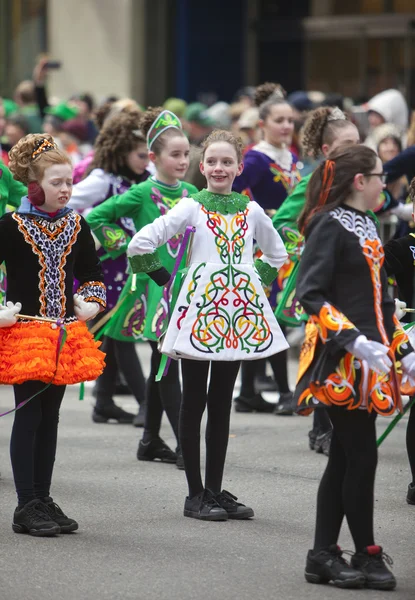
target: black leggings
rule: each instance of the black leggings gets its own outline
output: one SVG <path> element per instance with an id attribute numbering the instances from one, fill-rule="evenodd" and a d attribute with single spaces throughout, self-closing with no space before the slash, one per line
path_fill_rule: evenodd
<path id="1" fill-rule="evenodd" d="M 181 390 L 179 378 L 178 361 L 171 360 L 168 372 L 158 383 L 155 379 L 159 368 L 162 355 L 158 351 L 156 342 L 149 342 L 152 350 L 150 375 L 147 381 L 146 396 L 147 406 L 143 441 L 148 442 L 155 438 L 159 437 L 163 412 L 165 411 L 175 435 L 179 447 L 179 415 L 181 399 Z"/>
<path id="2" fill-rule="evenodd" d="M 375 424 L 376 413 L 369 414 L 366 410 L 346 410 L 345 408 L 332 406 L 327 411 L 333 426 L 332 438 L 327 466 L 320 483 L 317 499 L 317 513 L 314 550 L 319 551 L 337 543 L 344 515 L 346 517 L 357 552 L 362 551 L 364 547 L 374 544 L 373 520 L 375 475 L 377 463 L 376 428 Z"/>
<path id="3" fill-rule="evenodd" d="M 332 427 L 328 413 L 326 409 L 322 407 L 314 410 L 313 415 L 313 424 L 312 429 L 316 435 L 321 435 L 331 431 Z"/>
<path id="4" fill-rule="evenodd" d="M 13 473 L 19 507 L 36 498 L 43 498 L 49 496 L 52 475 L 56 452 L 59 411 L 66 387 L 51 385 L 50 387 L 15 413 L 11 437 L 10 450 Z M 15 405 L 27 399 L 44 387 L 44 383 L 37 381 L 29 381 L 19 385 L 14 385 Z"/>
<path id="5" fill-rule="evenodd" d="M 183 396 L 180 412 L 180 440 L 190 498 L 200 493 L 205 487 L 216 493 L 221 491 L 223 474 L 229 436 L 230 418 L 233 391 L 240 364 L 239 362 L 197 361 L 182 358 Z M 206 449 L 205 486 L 203 486 L 200 469 L 200 432 L 202 416 L 207 405 L 208 413 L 205 437 Z M 210 382 L 207 384 L 210 367 Z"/>
<path id="6" fill-rule="evenodd" d="M 287 352 L 286 350 L 266 358 L 270 364 L 280 393 L 286 393 L 290 391 L 288 381 L 287 358 Z M 243 361 L 241 369 L 241 384 L 240 395 L 246 397 L 251 397 L 255 395 L 255 376 L 259 373 L 258 364 L 260 361 L 253 360 L 249 361 Z"/>
<path id="7" fill-rule="evenodd" d="M 412 476 L 412 483 L 415 484 L 415 403 L 410 410 L 409 418 L 407 426 L 406 435 L 406 443 L 408 458 L 410 465 L 411 472 Z"/>
<path id="8" fill-rule="evenodd" d="M 105 335 L 100 349 L 107 354 L 105 359 L 106 365 L 103 372 L 98 379 L 96 388 L 97 394 L 97 399 L 96 404 L 98 408 L 112 404 L 115 391 L 118 370 L 123 374 L 128 386 L 138 403 L 141 404 L 145 398 L 145 380 L 134 343 L 130 342 L 116 340 Z"/>

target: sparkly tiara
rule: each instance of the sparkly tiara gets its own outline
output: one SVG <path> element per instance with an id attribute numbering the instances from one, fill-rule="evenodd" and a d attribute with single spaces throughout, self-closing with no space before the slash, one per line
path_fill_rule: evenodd
<path id="1" fill-rule="evenodd" d="M 58 149 L 56 145 L 45 138 L 40 138 L 35 144 L 34 149 L 31 156 L 32 160 L 36 158 L 41 154 L 50 150 Z"/>
<path id="2" fill-rule="evenodd" d="M 147 134 L 147 146 L 150 151 L 155 140 L 165 131 L 170 128 L 182 129 L 182 125 L 180 121 L 176 115 L 170 111 L 166 110 L 163 110 L 154 121 L 151 126 Z"/>
<path id="3" fill-rule="evenodd" d="M 327 121 L 347 120 L 346 116 L 340 108 L 336 107 L 334 107 L 328 116 Z"/>

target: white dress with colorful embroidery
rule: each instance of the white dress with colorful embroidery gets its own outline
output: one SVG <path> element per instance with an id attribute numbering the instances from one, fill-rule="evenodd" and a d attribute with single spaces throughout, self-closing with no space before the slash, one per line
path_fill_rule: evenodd
<path id="1" fill-rule="evenodd" d="M 151 271 L 155 271 L 162 266 L 157 257 L 157 249 L 178 233 L 183 233 L 189 225 L 195 229 L 188 259 L 188 269 L 175 305 L 163 344 L 162 352 L 174 358 L 223 361 L 253 360 L 267 357 L 288 348 L 288 344 L 276 320 L 263 290 L 262 283 L 269 283 L 277 274 L 277 269 L 283 265 L 287 257 L 284 246 L 271 221 L 258 204 L 235 192 L 228 196 L 218 196 L 204 190 L 190 198 L 184 198 L 168 213 L 142 229 L 132 238 L 128 251 L 134 271 L 146 270 L 145 265 L 151 264 Z M 253 245 L 255 239 L 263 252 L 261 260 L 253 262 Z"/>

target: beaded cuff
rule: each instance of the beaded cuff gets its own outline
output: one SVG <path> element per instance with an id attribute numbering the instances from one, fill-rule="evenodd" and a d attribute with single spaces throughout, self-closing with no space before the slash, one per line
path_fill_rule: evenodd
<path id="1" fill-rule="evenodd" d="M 217 212 L 224 215 L 229 214 L 235 214 L 240 211 L 245 211 L 250 200 L 247 196 L 234 192 L 228 195 L 214 194 L 205 189 L 191 196 L 193 200 L 201 204 L 210 212 Z"/>
<path id="2" fill-rule="evenodd" d="M 85 282 L 82 286 L 78 288 L 77 292 L 82 298 L 86 302 L 96 302 L 104 308 L 106 307 L 106 289 L 105 285 L 101 282 L 95 281 L 90 282 Z"/>
<path id="3" fill-rule="evenodd" d="M 153 253 L 149 253 L 141 255 L 136 255 L 129 257 L 129 262 L 133 273 L 149 273 L 155 271 L 159 269 L 163 266 L 160 260 L 158 251 L 157 250 Z"/>
<path id="4" fill-rule="evenodd" d="M 272 267 L 267 263 L 263 262 L 260 258 L 255 261 L 255 266 L 258 272 L 261 279 L 262 283 L 266 286 L 270 285 L 276 278 L 278 274 L 278 269 Z"/>

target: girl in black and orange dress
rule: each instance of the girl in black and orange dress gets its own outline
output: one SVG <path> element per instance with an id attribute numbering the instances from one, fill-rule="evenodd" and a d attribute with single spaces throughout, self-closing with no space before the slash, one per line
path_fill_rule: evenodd
<path id="1" fill-rule="evenodd" d="M 13 521 L 14 532 L 45 536 L 73 531 L 79 527 L 76 521 L 67 517 L 49 495 L 56 450 L 59 411 L 66 385 L 94 379 L 101 373 L 104 365 L 104 356 L 85 325 L 85 321 L 95 316 L 106 305 L 106 296 L 100 264 L 90 230 L 84 219 L 66 206 L 72 193 L 72 166 L 67 155 L 56 148 L 52 136 L 32 134 L 20 140 L 10 152 L 10 169 L 15 178 L 28 186 L 28 196 L 23 198 L 19 209 L 2 217 L 0 221 L 0 263 L 5 262 L 8 274 L 7 305 L 0 310 L 0 384 L 13 384 L 17 409 L 11 437 L 11 458 L 18 502 Z M 72 295 L 74 277 L 80 282 L 76 295 Z"/>
<path id="2" fill-rule="evenodd" d="M 382 548 L 374 543 L 373 524 L 374 486 L 377 457 L 375 418 L 377 414 L 389 415 L 401 406 L 400 389 L 402 374 L 413 377 L 415 373 L 415 354 L 406 335 L 394 315 L 394 303 L 387 295 L 387 278 L 383 268 L 384 252 L 374 221 L 366 213 L 375 207 L 384 185 L 381 161 L 371 149 L 361 146 L 349 146 L 340 148 L 315 171 L 307 189 L 307 201 L 298 225 L 305 232 L 306 245 L 301 259 L 297 285 L 297 297 L 310 318 L 300 358 L 299 376 L 295 394 L 299 411 L 307 413 L 322 406 L 326 407 L 333 427 L 332 439 L 327 467 L 320 483 L 317 501 L 317 516 L 314 547 L 308 554 L 305 576 L 311 583 L 324 583 L 331 580 L 339 587 L 359 587 L 364 585 L 377 589 L 394 589 L 396 580 L 385 564 Z M 346 517 L 356 550 L 349 565 L 343 558 L 337 542 L 344 516 Z"/>

